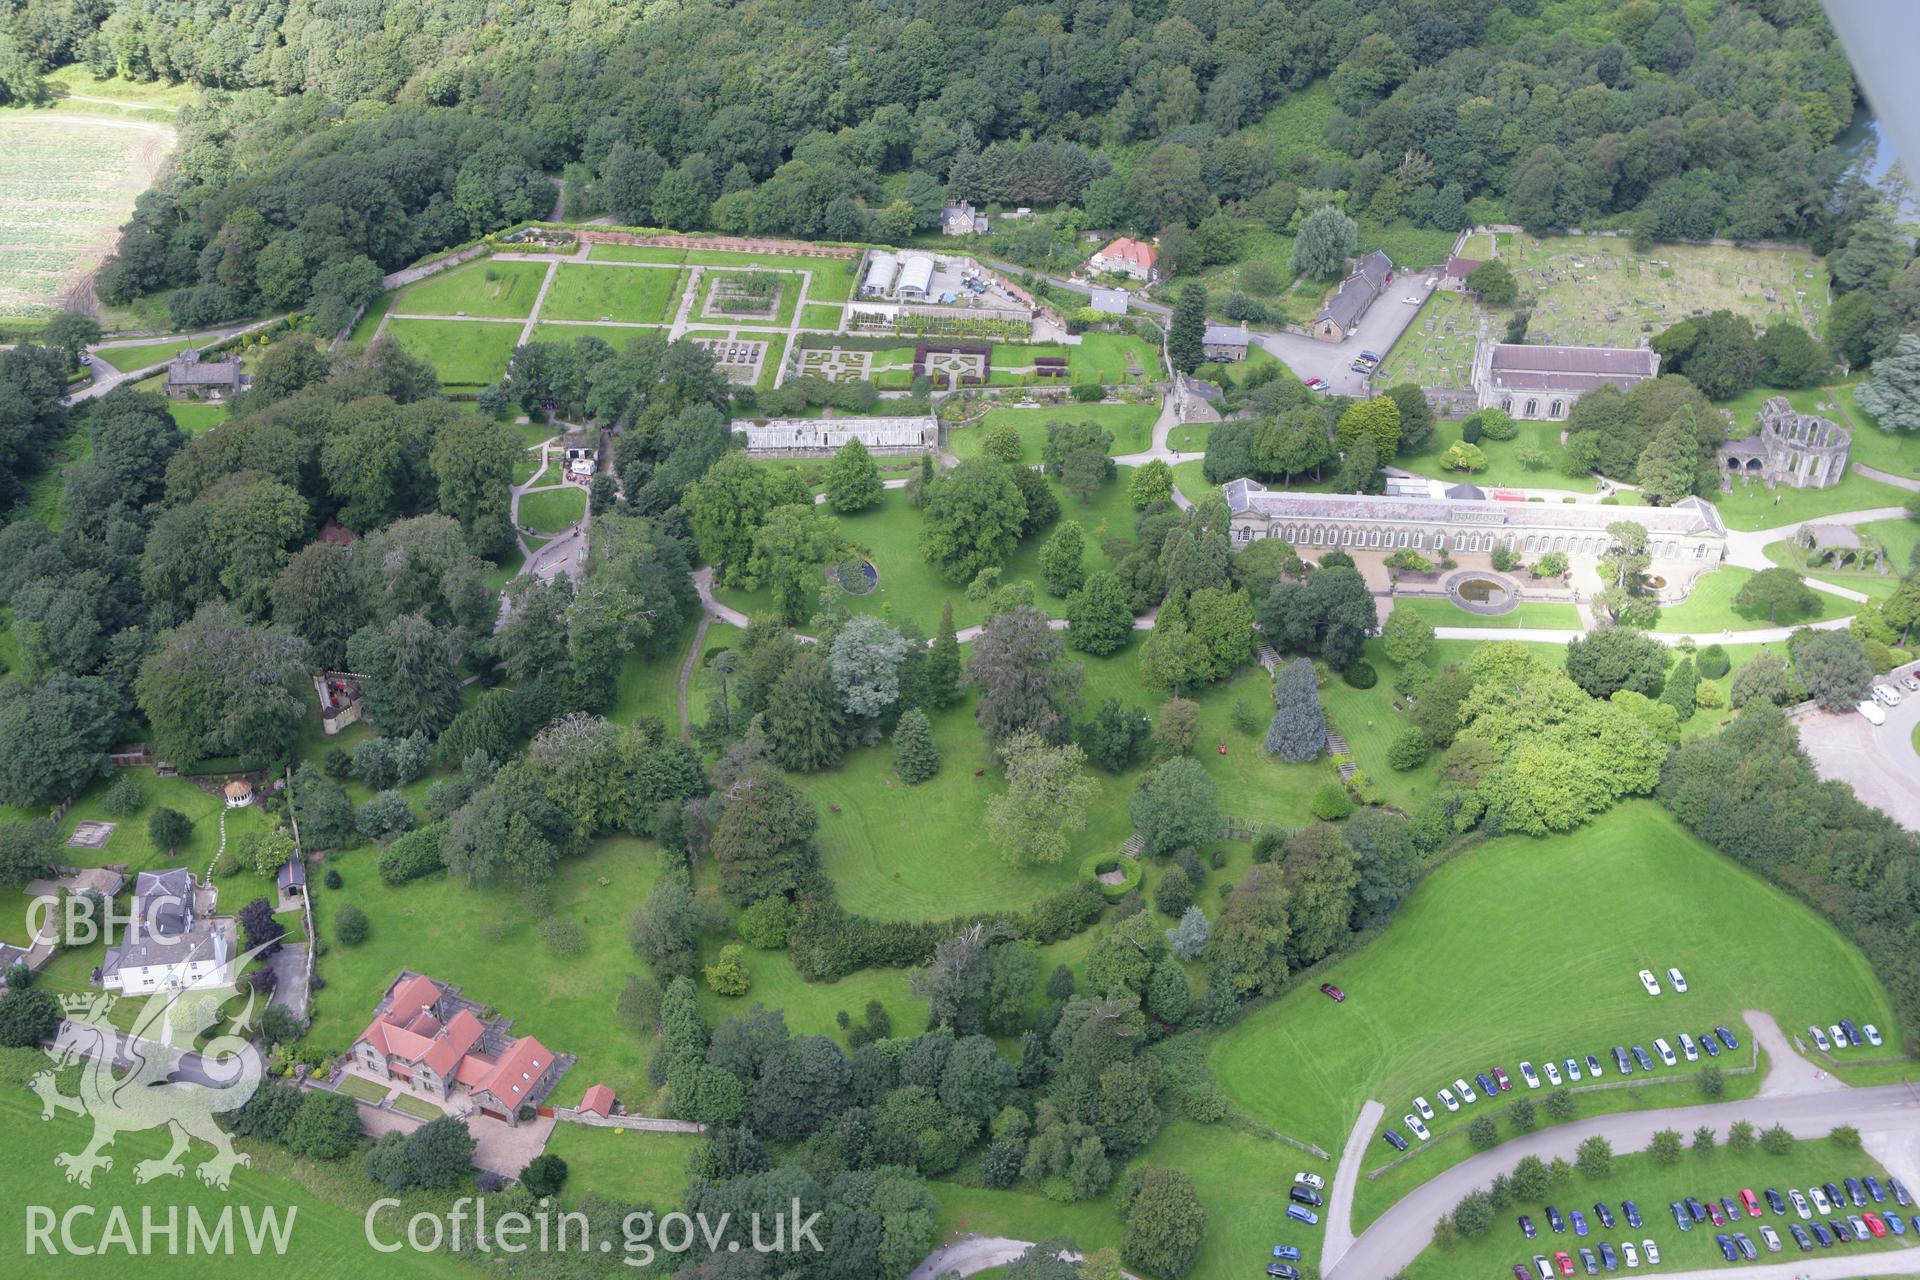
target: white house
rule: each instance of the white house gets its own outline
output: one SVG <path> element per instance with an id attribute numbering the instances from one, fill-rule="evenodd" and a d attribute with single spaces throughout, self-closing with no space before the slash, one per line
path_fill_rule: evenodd
<path id="1" fill-rule="evenodd" d="M 118 945 L 108 950 L 101 968 L 101 987 L 133 996 L 157 991 L 208 988 L 231 984 L 234 980 L 233 921 L 223 918 L 200 918 L 195 911 L 193 877 L 185 868 L 176 868 L 164 872 L 140 872 L 135 883 L 131 920 Z"/>

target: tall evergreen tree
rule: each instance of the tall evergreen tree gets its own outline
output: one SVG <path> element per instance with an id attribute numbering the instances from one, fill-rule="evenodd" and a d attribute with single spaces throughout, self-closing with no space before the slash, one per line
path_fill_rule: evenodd
<path id="1" fill-rule="evenodd" d="M 938 772 L 940 761 L 937 747 L 933 739 L 929 722 L 924 712 L 917 708 L 911 708 L 902 714 L 893 734 L 894 757 L 896 770 L 902 779 L 911 786 L 932 778 Z"/>
<path id="2" fill-rule="evenodd" d="M 1190 373 L 1205 360 L 1204 337 L 1208 297 L 1206 287 L 1196 281 L 1185 286 L 1179 295 L 1173 311 L 1167 341 L 1168 356 L 1174 368 L 1181 373 Z"/>

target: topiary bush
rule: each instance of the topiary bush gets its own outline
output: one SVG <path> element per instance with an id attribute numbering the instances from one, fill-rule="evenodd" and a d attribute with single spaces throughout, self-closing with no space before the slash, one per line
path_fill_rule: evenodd
<path id="1" fill-rule="evenodd" d="M 1696 669 L 1701 678 L 1710 680 L 1721 678 L 1727 674 L 1730 668 L 1730 660 L 1723 646 L 1716 643 L 1707 646 L 1699 651 L 1696 657 Z"/>
<path id="2" fill-rule="evenodd" d="M 1377 671 L 1372 664 L 1363 659 L 1357 659 L 1342 669 L 1341 676 L 1344 682 L 1353 688 L 1361 690 L 1370 689 L 1376 686 L 1378 682 Z"/>
<path id="3" fill-rule="evenodd" d="M 325 873 L 323 880 L 325 887 L 330 890 L 339 890 L 343 884 L 343 879 L 338 870 L 330 867 Z"/>
<path id="4" fill-rule="evenodd" d="M 1335 782 L 1328 782 L 1316 790 L 1310 802 L 1310 809 L 1317 817 L 1325 821 L 1337 821 L 1350 816 L 1354 808 L 1353 803 L 1344 787 Z"/>
<path id="5" fill-rule="evenodd" d="M 357 907 L 350 904 L 341 908 L 335 918 L 335 936 L 343 945 L 356 946 L 365 941 L 369 931 L 369 921 L 365 914 Z"/>

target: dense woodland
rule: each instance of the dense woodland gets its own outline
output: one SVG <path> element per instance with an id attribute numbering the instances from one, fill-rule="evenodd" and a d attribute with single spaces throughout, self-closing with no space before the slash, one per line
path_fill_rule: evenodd
<path id="1" fill-rule="evenodd" d="M 329 6 L 129 0 L 116 4 L 25 3 L 3 20 L 0 79 L 28 96 L 34 70 L 80 61 L 97 72 L 206 86 L 171 175 L 147 197 L 100 286 L 110 302 L 181 285 L 176 318 L 198 324 L 257 307 L 311 305 L 332 321 L 372 295 L 372 278 L 429 252 L 549 209 L 549 175 L 565 174 L 571 212 L 610 211 L 624 223 L 849 238 L 897 238 L 931 227 L 945 196 L 1074 210 L 1072 224 L 1177 234 L 1221 210 L 1287 231 L 1327 202 L 1363 218 L 1451 230 L 1484 216 L 1537 226 L 1627 224 L 1649 237 L 1800 237 L 1824 249 L 1854 216 L 1829 199 L 1843 162 L 1831 145 L 1858 105 L 1850 70 L 1814 0 L 1731 5 L 1352 0 L 1001 3 L 684 5 L 522 3 Z M 1323 79 L 1333 104 L 1318 137 L 1275 137 L 1257 127 L 1265 112 Z"/>

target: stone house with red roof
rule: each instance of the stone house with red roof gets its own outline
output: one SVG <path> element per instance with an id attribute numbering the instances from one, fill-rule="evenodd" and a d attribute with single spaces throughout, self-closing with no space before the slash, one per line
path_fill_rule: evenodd
<path id="1" fill-rule="evenodd" d="M 488 1017 L 485 1008 L 460 996 L 458 989 L 423 975 L 403 971 L 389 988 L 373 1018 L 352 1047 L 351 1059 L 359 1070 L 440 1102 L 466 1102 L 483 1115 L 517 1126 L 522 1106 L 538 1109 L 572 1062 L 570 1057 L 555 1054 L 533 1036 L 512 1037 L 509 1023 Z"/>

